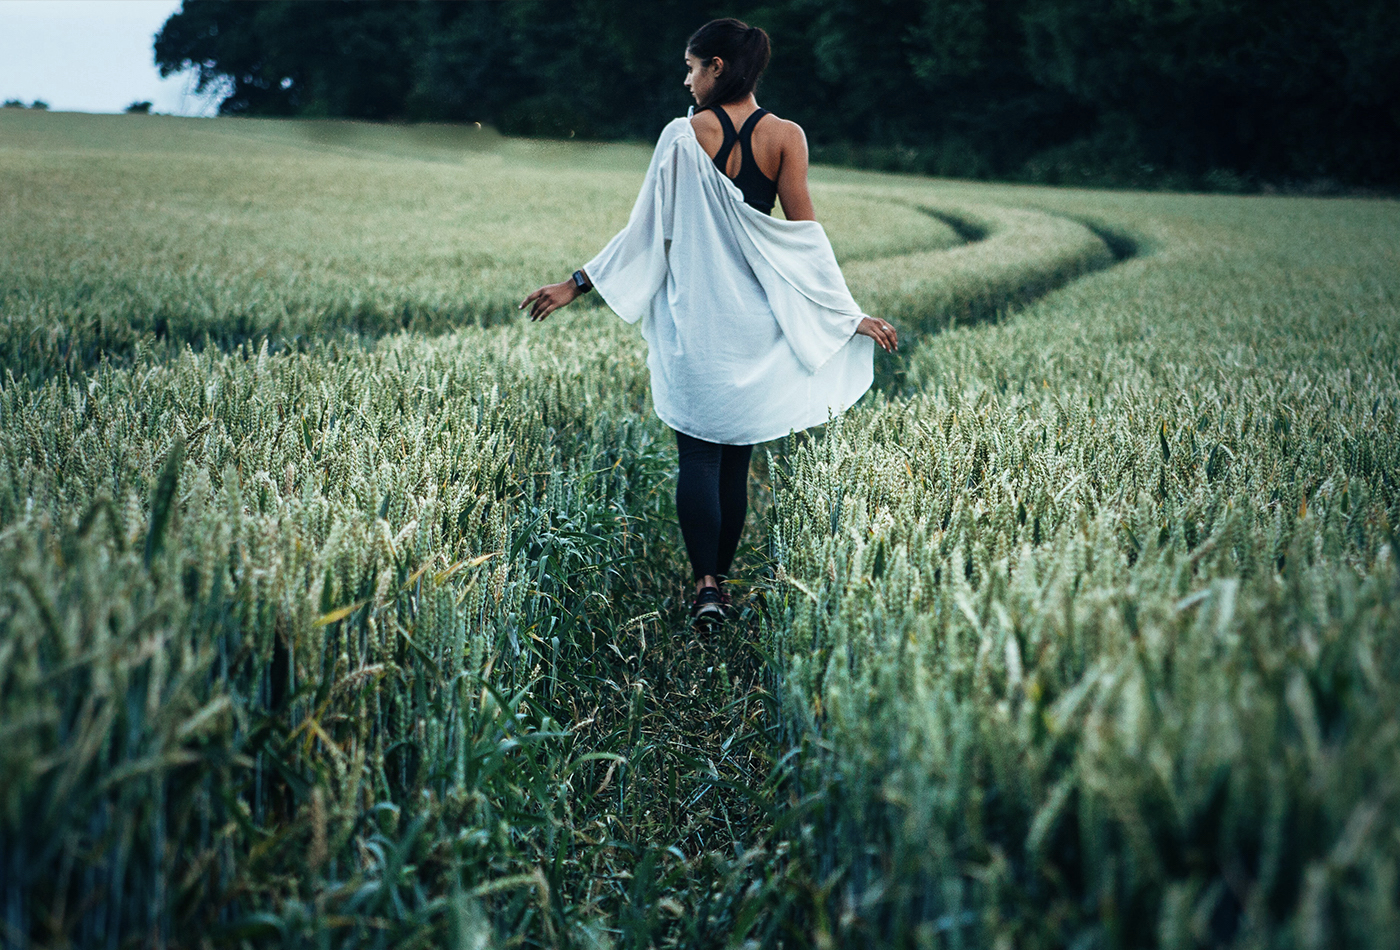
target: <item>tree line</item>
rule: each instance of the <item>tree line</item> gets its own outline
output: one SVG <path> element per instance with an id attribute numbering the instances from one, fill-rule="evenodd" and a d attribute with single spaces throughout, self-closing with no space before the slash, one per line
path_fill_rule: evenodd
<path id="1" fill-rule="evenodd" d="M 696 27 L 715 16 L 735 15 L 770 32 L 775 52 L 758 94 L 763 105 L 804 125 L 818 160 L 948 175 L 1044 181 L 1246 189 L 1264 184 L 1330 181 L 1350 185 L 1393 186 L 1400 183 L 1400 4 L 1392 0 L 733 0 L 512 0 L 462 3 L 365 0 L 186 0 L 155 38 L 155 56 L 164 75 L 193 67 L 203 88 L 226 88 L 222 114 L 422 121 L 481 121 L 511 134 L 649 139 L 691 103 L 682 82 L 684 41 Z"/>

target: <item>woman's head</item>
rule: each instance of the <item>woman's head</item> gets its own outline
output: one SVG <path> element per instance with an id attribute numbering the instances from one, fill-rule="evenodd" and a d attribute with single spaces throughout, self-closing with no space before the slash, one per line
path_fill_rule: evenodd
<path id="1" fill-rule="evenodd" d="M 686 81 L 700 106 L 720 105 L 744 99 L 754 91 L 760 75 L 768 63 L 771 49 L 768 35 L 761 29 L 732 18 L 722 18 L 705 24 L 691 36 L 687 44 L 686 58 L 689 69 Z"/>

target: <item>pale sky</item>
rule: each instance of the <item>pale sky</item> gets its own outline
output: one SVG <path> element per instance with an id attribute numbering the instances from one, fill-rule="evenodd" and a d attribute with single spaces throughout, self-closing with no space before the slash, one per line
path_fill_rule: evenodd
<path id="1" fill-rule="evenodd" d="M 213 115 L 217 108 L 217 98 L 193 96 L 193 82 L 188 74 L 179 74 L 162 80 L 154 63 L 153 39 L 167 18 L 179 8 L 181 0 L 0 0 L 0 100 L 20 99 L 27 104 L 36 99 L 46 101 L 52 110 L 114 113 L 137 101 L 152 101 L 154 112 L 187 115 Z"/>

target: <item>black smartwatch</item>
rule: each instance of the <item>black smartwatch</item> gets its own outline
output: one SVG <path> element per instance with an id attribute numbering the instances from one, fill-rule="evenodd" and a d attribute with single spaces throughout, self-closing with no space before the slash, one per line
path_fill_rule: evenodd
<path id="1" fill-rule="evenodd" d="M 572 275 L 573 280 L 580 293 L 586 293 L 592 289 L 592 286 L 584 274 L 582 270 L 575 270 Z"/>

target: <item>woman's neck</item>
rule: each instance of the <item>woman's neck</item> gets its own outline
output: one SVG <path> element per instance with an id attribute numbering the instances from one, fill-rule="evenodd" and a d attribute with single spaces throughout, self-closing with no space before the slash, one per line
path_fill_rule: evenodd
<path id="1" fill-rule="evenodd" d="M 717 107 L 726 109 L 728 111 L 742 114 L 756 110 L 758 107 L 755 94 L 750 93 L 747 97 L 722 104 L 717 104 Z"/>

